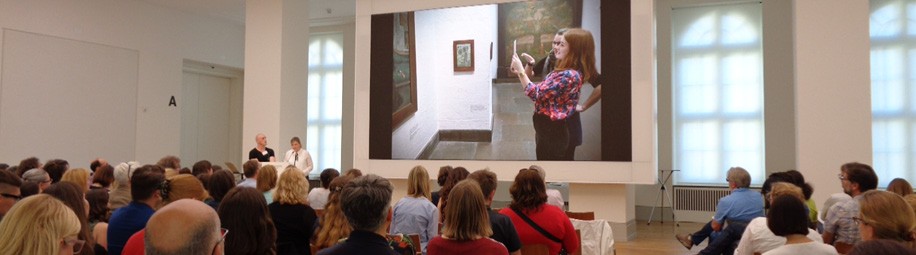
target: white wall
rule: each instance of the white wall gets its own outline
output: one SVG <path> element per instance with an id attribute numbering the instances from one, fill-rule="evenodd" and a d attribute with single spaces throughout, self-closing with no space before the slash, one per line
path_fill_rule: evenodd
<path id="1" fill-rule="evenodd" d="M 139 53 L 137 91 L 136 120 L 127 120 L 103 112 L 99 113 L 97 121 L 136 121 L 136 145 L 127 158 L 123 157 L 107 158 L 113 162 L 135 160 L 151 163 L 166 155 L 178 155 L 180 146 L 180 109 L 167 106 L 171 96 L 181 97 L 182 69 L 183 60 L 187 59 L 239 68 L 243 66 L 244 30 L 242 25 L 226 21 L 196 16 L 137 1 L 111 0 L 94 0 L 76 1 L 42 0 L 26 1 L 0 0 L 0 28 L 9 29 L 134 50 Z M 80 144 L 89 142 L 118 143 L 103 136 L 86 141 L 73 141 L 71 148 L 48 148 L 47 154 L 35 155 L 44 160 L 53 155 L 60 155 L 59 150 L 79 148 Z M 92 158 L 68 158 L 72 167 L 87 167 Z M 16 164 L 21 158 L 3 155 L 0 161 Z M 91 102 L 81 101 L 80 104 L 94 104 L 110 107 L 106 102 Z M 75 100 L 70 98 L 47 99 L 50 100 Z M 79 122 L 65 125 L 81 126 Z M 87 60 L 85 64 L 91 64 L 93 60 Z M 96 155 L 104 158 L 109 155 Z"/>
<path id="2" fill-rule="evenodd" d="M 439 89 L 436 70 L 447 68 L 451 69 L 450 65 L 446 66 L 435 59 L 437 49 L 433 43 L 426 42 L 429 38 L 421 40 L 422 33 L 435 30 L 435 24 L 428 22 L 418 22 L 422 19 L 427 21 L 426 14 L 418 12 L 415 15 L 415 44 L 417 56 L 416 60 L 417 72 L 417 111 L 400 125 L 392 130 L 392 159 L 415 159 L 427 144 L 438 132 L 439 107 L 438 100 Z"/>

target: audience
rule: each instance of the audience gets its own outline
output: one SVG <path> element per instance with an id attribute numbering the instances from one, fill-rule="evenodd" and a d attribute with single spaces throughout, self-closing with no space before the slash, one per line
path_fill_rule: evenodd
<path id="1" fill-rule="evenodd" d="M 84 245 L 84 241 L 77 238 L 81 230 L 80 221 L 72 210 L 59 200 L 49 195 L 41 194 L 24 199 L 13 207 L 0 223 L 0 255 L 45 254 L 80 254 Z"/>
<path id="2" fill-rule="evenodd" d="M 818 210 L 816 207 L 816 203 L 810 198 L 813 194 L 813 188 L 810 184 L 806 182 L 804 177 L 799 171 L 795 170 L 789 170 L 785 172 L 790 178 L 790 183 L 791 183 L 800 188 L 801 188 L 804 195 L 806 205 L 808 209 L 809 221 L 809 227 L 813 228 L 817 228 L 818 214 Z"/>
<path id="3" fill-rule="evenodd" d="M 256 188 L 256 177 L 259 167 L 260 163 L 256 160 L 249 160 L 244 163 L 242 167 L 245 179 L 238 184 L 238 186 Z"/>
<path id="4" fill-rule="evenodd" d="M 105 166 L 109 166 L 108 162 L 104 159 L 100 158 L 97 158 L 90 162 L 90 169 L 93 173 L 97 172 L 98 168 L 101 167 Z"/>
<path id="5" fill-rule="evenodd" d="M 163 201 L 163 205 L 182 199 L 192 199 L 200 201 L 203 201 L 209 197 L 209 195 L 201 182 L 193 176 L 189 174 L 180 174 L 166 179 L 166 181 L 159 188 L 160 193 Z"/>
<path id="6" fill-rule="evenodd" d="M 839 253 L 844 254 L 848 252 L 852 246 L 861 241 L 858 225 L 851 218 L 859 216 L 861 198 L 859 196 L 863 193 L 876 188 L 878 179 L 874 171 L 871 166 L 856 162 L 841 165 L 839 177 L 844 192 L 854 198 L 852 199 L 838 203 L 832 206 L 824 219 L 824 226 L 823 241 L 828 244 L 833 244 Z"/>
<path id="7" fill-rule="evenodd" d="M 20 187 L 20 190 L 21 198 L 26 198 L 26 197 L 41 193 L 41 191 L 38 184 L 32 182 L 24 181 Z"/>
<path id="8" fill-rule="evenodd" d="M 166 205 L 150 217 L 144 240 L 145 251 L 146 255 L 175 254 L 202 255 L 209 254 L 223 254 L 223 241 L 228 231 L 220 228 L 220 219 L 215 211 L 205 204 L 199 201 L 188 199 L 182 199 Z"/>
<path id="9" fill-rule="evenodd" d="M 46 189 L 51 185 L 52 181 L 48 173 L 44 170 L 39 168 L 35 168 L 27 171 L 22 174 L 22 181 L 29 182 L 38 184 L 39 190 L 42 191 Z"/>
<path id="10" fill-rule="evenodd" d="M 892 192 L 898 194 L 902 196 L 906 196 L 910 194 L 914 194 L 913 188 L 907 180 L 902 178 L 895 178 L 888 184 L 887 191 Z"/>
<path id="11" fill-rule="evenodd" d="M 64 173 L 69 169 L 69 165 L 68 161 L 60 159 L 52 159 L 45 163 L 42 167 L 50 176 L 52 180 L 52 183 L 56 183 L 60 181 Z"/>
<path id="12" fill-rule="evenodd" d="M 8 211 L 21 199 L 22 200 L 20 187 L 22 186 L 22 182 L 18 176 L 10 172 L 4 171 L 0 171 L 0 221 L 4 218 Z"/>
<path id="13" fill-rule="evenodd" d="M 116 166 L 114 172 L 114 177 L 115 181 L 111 186 L 109 202 L 109 208 L 113 211 L 125 206 L 133 200 L 131 196 L 132 192 L 131 187 L 131 178 L 134 174 L 141 166 L 138 162 L 132 161 L 130 162 L 122 163 Z"/>
<path id="14" fill-rule="evenodd" d="M 825 254 L 823 255 L 837 254 L 837 251 L 829 245 L 810 239 L 806 236 L 809 232 L 806 214 L 807 208 L 803 200 L 798 197 L 791 195 L 778 195 L 773 198 L 771 206 L 767 213 L 767 226 L 775 235 L 783 237 L 787 240 L 784 245 L 763 253 L 769 255 L 798 255 L 796 254 L 814 255 Z"/>
<path id="15" fill-rule="evenodd" d="M 81 168 L 71 169 L 66 171 L 62 176 L 61 181 L 70 182 L 77 185 L 84 194 L 89 190 L 90 173 L 89 170 Z"/>
<path id="16" fill-rule="evenodd" d="M 207 189 L 212 199 L 205 200 L 205 203 L 209 205 L 214 208 L 214 210 L 218 209 L 221 202 L 226 194 L 231 190 L 236 187 L 235 179 L 232 173 L 227 170 L 220 170 L 214 172 L 211 176 L 210 180 L 207 184 Z"/>
<path id="17" fill-rule="evenodd" d="M 156 164 L 157 165 L 164 169 L 173 169 L 178 170 L 182 169 L 181 167 L 180 160 L 177 156 L 168 155 L 160 159 Z"/>
<path id="18" fill-rule="evenodd" d="M 555 189 L 546 189 L 546 193 L 548 197 L 547 200 L 547 204 L 556 206 L 562 210 L 565 208 L 565 204 L 564 200 L 560 191 Z M 531 165 L 529 168 L 537 171 L 541 178 L 545 180 L 545 186 L 546 184 L 546 171 L 541 167 L 537 165 Z"/>
<path id="19" fill-rule="evenodd" d="M 92 175 L 92 182 L 89 189 L 100 189 L 109 190 L 110 186 L 115 180 L 114 175 L 114 168 L 106 163 L 105 165 L 101 166 L 96 169 Z"/>
<path id="20" fill-rule="evenodd" d="M 363 176 L 363 174 L 361 170 L 353 168 L 353 169 L 346 170 L 344 173 L 344 175 L 349 176 L 354 178 L 358 177 Z"/>
<path id="21" fill-rule="evenodd" d="M 484 197 L 479 185 L 473 180 L 462 180 L 452 189 L 449 200 L 453 203 L 443 214 L 445 225 L 442 232 L 442 236 L 432 239 L 429 243 L 428 251 L 430 255 L 445 254 L 490 254 L 497 255 L 501 254 L 508 255 L 507 248 L 501 243 L 488 237 L 493 234 L 491 229 Z"/>
<path id="22" fill-rule="evenodd" d="M 164 198 L 160 192 L 160 187 L 165 182 L 164 171 L 159 165 L 146 165 L 136 170 L 130 178 L 130 190 L 132 201 L 127 205 L 114 211 L 109 222 L 108 235 L 108 253 L 117 255 L 121 253 L 127 241 L 132 235 L 146 226 L 147 222 L 162 202 Z"/>
<path id="23" fill-rule="evenodd" d="M 750 222 L 743 233 L 734 254 L 739 255 L 761 254 L 786 244 L 786 237 L 776 235 L 767 227 L 768 217 L 757 217 Z M 765 189 L 769 191 L 764 194 L 767 209 L 772 205 L 772 199 L 781 196 L 792 196 L 802 201 L 805 200 L 802 189 L 792 184 L 785 182 L 769 182 L 774 175 L 765 182 Z M 818 232 L 814 230 L 807 231 L 807 238 L 818 242 L 822 242 L 822 238 Z"/>
<path id="24" fill-rule="evenodd" d="M 431 193 L 431 202 L 436 205 L 438 206 L 441 195 L 440 193 L 442 188 L 447 180 L 448 176 L 448 173 L 452 170 L 452 166 L 442 166 L 439 170 L 437 177 L 437 183 L 440 188 L 441 189 Z"/>
<path id="25" fill-rule="evenodd" d="M 30 158 L 23 159 L 18 165 L 18 170 L 17 174 L 21 177 L 25 171 L 37 168 L 41 168 L 43 167 L 38 158 L 34 157 L 28 157 Z"/>
<path id="26" fill-rule="evenodd" d="M 390 204 L 393 188 L 388 180 L 375 175 L 368 175 L 355 178 L 340 191 L 340 202 L 341 208 L 351 227 L 352 231 L 346 241 L 318 252 L 319 255 L 358 254 L 388 254 L 393 255 L 397 254 L 390 248 L 385 237 L 388 220 L 391 212 Z"/>
<path id="27" fill-rule="evenodd" d="M 281 175 L 273 199 L 275 201 L 268 205 L 269 210 L 276 227 L 277 233 L 277 245 L 276 243 L 277 254 L 310 254 L 310 246 L 309 242 L 314 232 L 315 221 L 317 220 L 317 216 L 314 210 L 308 205 L 307 196 L 309 186 L 308 181 L 304 173 L 295 167 L 290 167 Z"/>
<path id="28" fill-rule="evenodd" d="M 96 243 L 95 249 L 98 255 L 100 249 L 103 251 L 107 251 L 107 237 L 108 221 L 110 217 L 110 212 L 108 205 L 109 193 L 102 189 L 91 189 L 86 195 L 86 199 L 89 203 L 89 215 L 88 219 L 90 232 Z"/>
<path id="29" fill-rule="evenodd" d="M 89 202 L 84 198 L 84 194 L 80 187 L 75 184 L 66 181 L 62 181 L 50 186 L 44 193 L 54 197 L 60 200 L 72 210 L 76 215 L 80 223 L 81 229 L 77 237 L 81 240 L 84 240 L 86 245 L 79 254 L 88 255 L 95 254 L 94 250 L 95 242 L 92 238 L 91 227 L 90 229 L 88 222 L 89 210 Z"/>
<path id="30" fill-rule="evenodd" d="M 274 189 L 277 185 L 278 174 L 276 168 L 272 165 L 265 165 L 259 169 L 256 176 L 256 189 L 263 194 L 268 204 L 273 203 Z"/>
<path id="31" fill-rule="evenodd" d="M 755 218 L 764 216 L 763 206 L 764 202 L 761 195 L 748 189 L 751 182 L 750 174 L 744 169 L 740 167 L 733 167 L 728 170 L 726 180 L 732 193 L 719 199 L 713 219 L 697 232 L 685 235 L 676 235 L 676 237 L 688 250 L 708 238 L 710 239 L 707 246 L 698 254 L 712 254 L 731 253 L 735 243 L 739 241 L 749 222 Z M 727 222 L 728 226 L 724 227 Z"/>
<path id="32" fill-rule="evenodd" d="M 341 208 L 340 196 L 340 192 L 354 177 L 347 175 L 343 175 L 331 181 L 329 188 L 330 192 L 328 202 L 323 216 L 320 222 L 320 227 L 316 234 L 315 246 L 320 250 L 337 244 L 340 239 L 345 238 L 350 235 L 351 231 L 349 223 Z"/>
<path id="33" fill-rule="evenodd" d="M 916 249 L 910 248 L 899 242 L 885 239 L 873 239 L 875 240 L 864 241 L 859 243 L 852 248 L 848 255 L 911 255 L 916 254 Z"/>
<path id="34" fill-rule="evenodd" d="M 399 200 L 394 207 L 390 234 L 395 234 L 399 233 L 408 234 L 419 234 L 421 251 L 426 254 L 426 248 L 429 241 L 438 234 L 439 213 L 435 205 L 430 202 L 429 176 L 425 168 L 421 166 L 415 166 L 409 173 L 407 183 L 407 196 Z"/>
<path id="35" fill-rule="evenodd" d="M 575 253 L 579 247 L 579 241 L 571 222 L 564 212 L 557 207 L 546 204 L 547 197 L 544 181 L 535 169 L 521 169 L 517 175 L 509 191 L 512 198 L 508 208 L 501 209 L 500 213 L 509 217 L 517 230 L 521 244 L 543 244 L 549 247 L 549 254 L 559 254 L 562 249 L 570 254 Z"/>
<path id="36" fill-rule="evenodd" d="M 217 211 L 223 228 L 233 230 L 232 235 L 227 235 L 224 244 L 226 254 L 237 254 L 241 255 L 248 254 L 254 255 L 265 254 L 276 254 L 277 231 L 263 195 L 255 189 L 247 187 L 238 187 L 229 191 L 222 200 Z"/>
<path id="37" fill-rule="evenodd" d="M 512 255 L 521 255 L 521 242 L 515 227 L 510 218 L 506 216 L 493 211 L 490 207 L 495 196 L 498 181 L 496 174 L 485 169 L 476 171 L 470 174 L 468 178 L 476 181 L 479 185 L 484 197 L 492 233 L 489 237 L 503 244 Z"/>
<path id="38" fill-rule="evenodd" d="M 839 192 L 841 193 L 837 193 L 831 194 L 831 195 L 824 203 L 823 209 L 820 213 L 820 215 L 821 219 L 826 219 L 826 218 L 829 213 L 829 212 L 833 205 L 842 202 L 853 199 L 851 198 L 853 197 L 843 192 Z"/>
<path id="39" fill-rule="evenodd" d="M 308 198 L 311 207 L 316 210 L 323 210 L 328 202 L 330 191 L 328 188 L 331 181 L 339 176 L 339 172 L 335 169 L 329 168 L 322 171 L 319 178 L 320 180 L 321 187 L 317 187 L 312 189 L 309 193 Z"/>
<path id="40" fill-rule="evenodd" d="M 210 161 L 206 160 L 202 160 L 197 162 L 192 166 L 192 175 L 195 176 L 204 175 L 208 175 L 212 173 L 213 169 L 212 170 L 213 167 Z"/>
<path id="41" fill-rule="evenodd" d="M 440 195 L 441 197 L 437 206 L 440 213 L 444 211 L 447 206 L 448 198 L 450 191 L 457 183 L 467 178 L 470 173 L 463 167 L 454 167 L 449 173 L 445 184 L 440 190 Z M 440 217 L 440 220 L 444 219 Z"/>
<path id="42" fill-rule="evenodd" d="M 916 214 L 910 206 L 902 197 L 895 193 L 885 191 L 872 190 L 862 193 L 859 200 L 860 208 L 860 215 L 852 219 L 857 223 L 862 240 L 886 239 L 900 242 L 910 248 L 916 249 L 916 240 L 914 240 L 914 234 L 916 234 Z"/>

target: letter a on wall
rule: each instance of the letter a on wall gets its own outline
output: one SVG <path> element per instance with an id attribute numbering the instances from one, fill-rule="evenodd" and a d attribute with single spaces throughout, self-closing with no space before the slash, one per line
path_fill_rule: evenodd
<path id="1" fill-rule="evenodd" d="M 177 107 L 177 105 L 176 100 L 174 96 L 171 96 L 168 106 L 173 106 Z"/>

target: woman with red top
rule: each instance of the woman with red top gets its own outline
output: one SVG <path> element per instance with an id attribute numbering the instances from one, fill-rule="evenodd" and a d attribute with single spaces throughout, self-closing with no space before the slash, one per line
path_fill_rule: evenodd
<path id="1" fill-rule="evenodd" d="M 508 255 L 508 250 L 503 244 L 488 237 L 492 235 L 492 231 L 487 210 L 487 206 L 479 184 L 473 180 L 467 179 L 458 183 L 451 191 L 449 198 L 450 206 L 446 207 L 443 215 L 444 221 L 441 236 L 435 237 L 428 243 L 427 250 L 428 255 L 447 254 L 503 255 Z"/>
<path id="2" fill-rule="evenodd" d="M 565 249 L 569 255 L 575 252 L 579 249 L 579 241 L 572 223 L 563 211 L 556 207 L 545 204 L 547 200 L 545 183 L 536 170 L 528 169 L 521 169 L 509 190 L 512 200 L 508 208 L 501 209 L 500 213 L 509 217 L 516 229 L 523 245 L 532 244 L 543 244 L 549 247 L 550 254 L 559 254 L 561 249 Z"/>
<path id="3" fill-rule="evenodd" d="M 567 119 L 576 112 L 576 107 L 579 101 L 579 92 L 583 82 L 597 76 L 594 53 L 595 49 L 593 37 L 589 31 L 578 28 L 571 28 L 553 42 L 553 52 L 558 61 L 555 69 L 545 77 L 542 82 L 535 84 L 530 80 L 518 55 L 514 53 L 511 64 L 512 72 L 517 74 L 527 96 L 534 100 L 535 108 L 533 116 L 533 123 L 536 134 L 536 154 L 538 160 L 561 160 L 565 158 L 570 140 Z"/>

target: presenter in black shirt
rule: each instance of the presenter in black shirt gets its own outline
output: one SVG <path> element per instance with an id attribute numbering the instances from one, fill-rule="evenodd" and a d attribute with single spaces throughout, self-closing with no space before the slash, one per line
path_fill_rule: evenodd
<path id="1" fill-rule="evenodd" d="M 273 149 L 266 147 L 267 144 L 266 135 L 260 133 L 256 135 L 256 144 L 258 145 L 249 152 L 249 160 L 257 160 L 260 162 L 275 162 L 275 154 Z"/>

